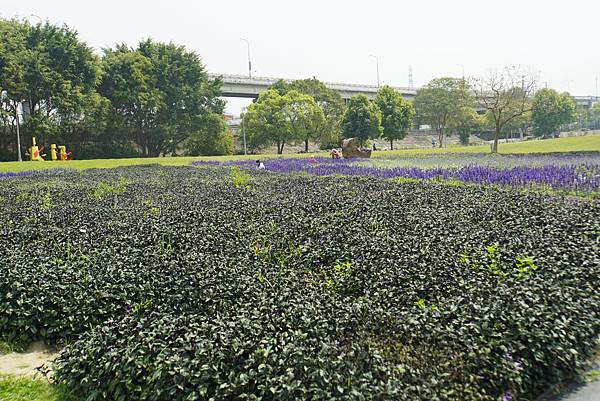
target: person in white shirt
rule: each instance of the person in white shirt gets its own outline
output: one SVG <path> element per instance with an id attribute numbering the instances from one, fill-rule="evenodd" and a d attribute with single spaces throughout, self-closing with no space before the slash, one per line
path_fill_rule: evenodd
<path id="1" fill-rule="evenodd" d="M 260 170 L 265 170 L 266 168 L 264 164 L 260 160 L 256 160 L 257 169 Z"/>

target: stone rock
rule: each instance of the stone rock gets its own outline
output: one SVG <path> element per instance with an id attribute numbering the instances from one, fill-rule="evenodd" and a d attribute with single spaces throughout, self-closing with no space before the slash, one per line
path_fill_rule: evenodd
<path id="1" fill-rule="evenodd" d="M 344 158 L 371 158 L 371 150 L 363 150 L 359 148 L 359 143 L 357 138 L 350 138 L 348 139 L 343 139 L 341 144 L 342 148 L 342 154 Z"/>

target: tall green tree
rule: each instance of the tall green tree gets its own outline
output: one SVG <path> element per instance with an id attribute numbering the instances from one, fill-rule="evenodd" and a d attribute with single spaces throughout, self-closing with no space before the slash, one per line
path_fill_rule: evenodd
<path id="1" fill-rule="evenodd" d="M 188 155 L 193 156 L 206 155 L 210 156 L 217 155 L 230 155 L 234 153 L 234 141 L 233 136 L 226 125 L 222 115 L 214 114 L 204 116 L 204 120 L 199 130 L 191 135 L 185 140 L 184 145 Z"/>
<path id="2" fill-rule="evenodd" d="M 109 100 L 103 97 L 96 92 L 84 96 L 81 100 L 80 106 L 83 111 L 72 114 L 63 114 L 64 122 L 61 124 L 59 136 L 63 139 L 58 142 L 66 144 L 77 158 L 102 158 L 126 156 L 131 156 L 131 154 L 123 154 L 116 148 L 110 139 L 110 133 L 107 129 L 110 118 L 111 106 Z"/>
<path id="3" fill-rule="evenodd" d="M 322 112 L 312 97 L 293 90 L 282 96 L 276 90 L 270 89 L 260 95 L 257 101 L 249 106 L 248 111 L 244 117 L 244 121 L 251 146 L 257 147 L 272 144 L 277 144 L 277 154 L 282 154 L 285 145 L 302 141 L 306 143 L 316 127 L 323 123 L 324 117 Z"/>
<path id="4" fill-rule="evenodd" d="M 140 43 L 136 49 L 121 45 L 112 50 L 107 50 L 103 59 L 106 72 L 99 91 L 111 101 L 115 117 L 115 129 L 132 139 L 136 143 L 141 154 L 145 156 L 155 156 L 176 151 L 177 147 L 189 136 L 198 131 L 205 121 L 204 116 L 213 113 L 222 114 L 224 103 L 219 97 L 221 85 L 220 80 L 211 80 L 208 75 L 198 55 L 172 43 L 163 43 L 147 40 Z"/>
<path id="5" fill-rule="evenodd" d="M 412 126 L 415 113 L 412 103 L 404 99 L 399 92 L 389 86 L 383 86 L 377 93 L 374 102 L 381 111 L 382 117 L 383 137 L 390 141 L 391 150 L 393 150 L 393 141 L 404 139 L 407 135 L 409 130 Z"/>
<path id="6" fill-rule="evenodd" d="M 347 109 L 344 116 L 342 124 L 342 133 L 345 138 L 357 137 L 362 146 L 367 140 L 380 138 L 384 128 L 381 126 L 382 118 L 381 112 L 375 103 L 370 101 L 365 95 L 360 94 L 353 97 L 349 100 Z"/>
<path id="7" fill-rule="evenodd" d="M 156 87 L 156 78 L 150 60 L 139 52 L 129 48 L 123 44 L 113 49 L 106 49 L 103 60 L 104 77 L 98 90 L 101 95 L 109 99 L 111 106 L 111 117 L 108 127 L 115 145 L 131 142 L 137 144 L 139 155 L 151 155 L 151 130 L 162 129 L 159 125 L 156 111 L 166 107 L 162 93 Z"/>
<path id="8" fill-rule="evenodd" d="M 22 103 L 25 117 L 23 131 L 26 137 L 37 136 L 40 143 L 57 140 L 70 140 L 60 137 L 63 125 L 71 123 L 73 119 L 81 119 L 86 113 L 84 106 L 87 97 L 93 94 L 101 76 L 100 62 L 88 45 L 78 39 L 77 32 L 64 25 L 60 27 L 49 23 L 32 26 L 26 22 L 2 20 L 0 26 L 3 37 L 3 49 L 0 64 L 0 86 L 7 91 L 8 97 L 14 106 Z"/>
<path id="9" fill-rule="evenodd" d="M 541 136 L 553 133 L 562 125 L 575 121 L 576 117 L 576 105 L 571 96 L 567 93 L 560 94 L 554 90 L 549 88 L 545 88 L 537 91 L 533 98 L 532 111 L 533 133 L 537 136 Z"/>
<path id="10" fill-rule="evenodd" d="M 451 133 L 453 128 L 464 114 L 466 109 L 474 109 L 475 103 L 468 84 L 464 79 L 452 78 L 437 78 L 431 81 L 424 87 L 418 89 L 414 101 L 414 105 L 419 123 L 429 125 L 434 129 L 438 136 L 439 148 L 443 146 L 445 136 Z"/>
<path id="11" fill-rule="evenodd" d="M 322 110 L 312 96 L 293 90 L 283 96 L 287 106 L 287 116 L 293 136 L 299 138 L 304 144 L 305 148 L 305 152 L 308 152 L 309 141 L 318 138 L 322 129 L 326 124 L 326 119 Z"/>
<path id="12" fill-rule="evenodd" d="M 471 135 L 481 131 L 486 127 L 486 121 L 485 117 L 478 114 L 474 108 L 470 107 L 465 107 L 461 110 L 459 110 L 457 116 L 453 118 L 450 126 L 450 130 L 458 134 L 460 143 L 463 145 L 469 145 Z"/>
<path id="13" fill-rule="evenodd" d="M 596 121 L 600 121 L 600 102 L 598 102 L 594 104 L 590 110 L 590 118 Z"/>
<path id="14" fill-rule="evenodd" d="M 340 135 L 341 123 L 345 110 L 345 106 L 340 94 L 336 90 L 327 88 L 322 82 L 315 78 L 291 81 L 280 80 L 271 86 L 271 89 L 275 89 L 282 96 L 293 90 L 309 96 L 313 97 L 316 103 L 323 113 L 324 117 L 320 124 L 315 126 L 308 140 L 315 141 L 319 141 L 324 147 L 338 141 Z M 305 141 L 305 151 L 308 151 L 308 141 Z"/>
<path id="15" fill-rule="evenodd" d="M 0 92 L 2 92 L 0 99 L 0 160 L 14 160 L 16 145 L 16 124 L 15 111 L 27 88 L 23 72 L 23 60 L 26 49 L 27 25 L 13 20 L 6 20 L 0 19 L 0 36 L 2 39 L 0 42 Z"/>
<path id="16" fill-rule="evenodd" d="M 293 137 L 286 120 L 286 105 L 283 97 L 276 90 L 270 89 L 260 94 L 256 102 L 249 105 L 247 112 L 241 117 L 246 130 L 247 139 L 250 146 L 254 148 L 263 146 L 274 143 L 277 145 L 277 150 L 278 154 L 282 153 L 285 143 L 289 143 L 297 139 Z"/>

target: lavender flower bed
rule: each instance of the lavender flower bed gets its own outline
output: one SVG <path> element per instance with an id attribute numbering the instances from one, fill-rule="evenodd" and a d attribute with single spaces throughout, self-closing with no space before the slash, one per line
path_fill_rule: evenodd
<path id="1" fill-rule="evenodd" d="M 49 169 L 47 170 L 29 170 L 17 172 L 0 172 L 0 179 L 16 178 L 25 177 L 36 175 L 37 176 L 41 175 L 50 176 L 58 175 L 70 171 L 66 169 Z"/>
<path id="2" fill-rule="evenodd" d="M 0 173 L 0 179 L 11 178 L 28 176 L 33 174 L 35 172 L 33 171 L 22 171 L 20 172 L 4 172 Z"/>
<path id="3" fill-rule="evenodd" d="M 387 168 L 396 167 L 409 167 L 432 168 L 436 167 L 455 168 L 476 165 L 503 169 L 515 167 L 541 167 L 551 165 L 556 166 L 590 164 L 600 164 L 600 153 L 596 152 L 588 152 L 584 153 L 531 154 L 524 154 L 520 155 L 514 154 L 454 154 L 411 156 L 407 156 L 380 154 L 374 158 L 361 161 L 361 164 Z"/>
<path id="4" fill-rule="evenodd" d="M 373 166 L 350 160 L 336 160 L 325 158 L 308 159 L 300 158 L 281 158 L 279 159 L 269 159 L 264 161 L 267 170 L 282 173 L 308 173 L 319 176 L 334 175 L 364 176 L 385 179 L 399 178 L 431 180 L 454 180 L 466 183 L 486 184 L 508 186 L 517 188 L 548 189 L 586 194 L 598 193 L 600 189 L 600 163 L 593 163 L 531 166 L 524 165 L 506 168 L 500 168 L 477 165 L 468 165 L 456 168 L 437 167 L 433 168 L 405 167 L 395 167 L 385 168 Z M 254 162 L 245 160 L 232 162 L 193 162 L 194 165 L 235 166 L 250 168 L 254 167 Z"/>

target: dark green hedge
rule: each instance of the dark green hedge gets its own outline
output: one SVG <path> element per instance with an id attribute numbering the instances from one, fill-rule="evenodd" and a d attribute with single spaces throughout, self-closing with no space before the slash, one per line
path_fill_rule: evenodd
<path id="1" fill-rule="evenodd" d="M 55 378 L 92 400 L 296 399 L 435 400 L 491 400 L 505 397 L 530 398 L 570 375 L 592 354 L 600 329 L 600 204 L 477 187 L 452 187 L 423 183 L 400 184 L 371 179 L 254 174 L 246 185 L 234 186 L 228 168 L 168 168 L 153 166 L 66 174 L 45 182 L 41 176 L 1 181 L 0 276 L 0 336 L 9 341 L 67 343 L 55 367 Z"/>

